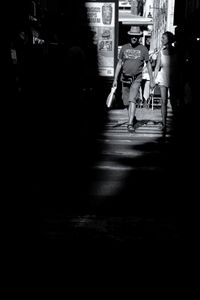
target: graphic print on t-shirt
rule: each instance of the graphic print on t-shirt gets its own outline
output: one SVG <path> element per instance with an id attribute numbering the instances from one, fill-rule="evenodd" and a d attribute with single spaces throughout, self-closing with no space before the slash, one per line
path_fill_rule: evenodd
<path id="1" fill-rule="evenodd" d="M 148 62 L 149 60 L 149 56 L 147 48 L 142 45 L 137 45 L 136 47 L 132 47 L 130 44 L 126 44 L 120 49 L 119 58 L 120 59 L 121 59 L 123 63 L 123 70 L 124 74 L 130 75 L 133 76 L 137 75 L 141 73 L 144 65 L 144 62 Z"/>
<path id="2" fill-rule="evenodd" d="M 124 58 L 127 59 L 137 59 L 141 57 L 141 50 L 130 49 L 126 49 L 124 53 Z"/>

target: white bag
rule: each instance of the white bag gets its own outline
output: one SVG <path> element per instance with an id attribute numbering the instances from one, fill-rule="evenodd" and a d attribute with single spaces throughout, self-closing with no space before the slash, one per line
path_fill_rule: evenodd
<path id="1" fill-rule="evenodd" d="M 106 102 L 107 107 L 110 108 L 115 98 L 115 94 L 114 96 L 117 87 L 113 87 L 112 86 L 111 91 L 108 96 Z"/>

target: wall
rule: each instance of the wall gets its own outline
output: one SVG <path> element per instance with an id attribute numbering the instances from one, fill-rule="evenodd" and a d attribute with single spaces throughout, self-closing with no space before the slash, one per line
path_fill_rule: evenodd
<path id="1" fill-rule="evenodd" d="M 169 31 L 173 32 L 173 33 L 175 32 L 174 19 L 174 14 L 175 0 L 168 0 L 168 6 L 167 19 L 167 23 L 166 30 Z"/>
<path id="2" fill-rule="evenodd" d="M 155 48 L 159 49 L 161 45 L 161 36 L 164 31 L 165 31 L 167 22 L 167 13 L 166 8 L 168 1 L 169 0 L 154 0 L 153 7 L 154 7 L 153 12 L 153 22 L 154 22 L 153 26 L 152 35 L 151 50 L 155 49 Z"/>

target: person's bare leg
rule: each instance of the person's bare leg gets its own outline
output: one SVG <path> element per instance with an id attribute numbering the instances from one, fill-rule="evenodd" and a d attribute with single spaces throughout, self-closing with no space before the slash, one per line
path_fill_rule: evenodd
<path id="1" fill-rule="evenodd" d="M 128 124 L 133 124 L 134 116 L 135 118 L 136 107 L 136 103 L 132 102 L 129 103 L 128 116 Z"/>
<path id="2" fill-rule="evenodd" d="M 167 110 L 168 94 L 168 88 L 164 86 L 160 86 L 161 98 L 162 103 L 161 104 L 161 113 L 162 117 L 163 129 L 167 128 L 166 127 L 167 114 Z"/>
<path id="3" fill-rule="evenodd" d="M 132 124 L 133 126 L 133 121 L 135 116 L 136 110 L 136 101 L 140 87 L 141 83 L 140 81 L 138 82 L 136 81 L 135 83 L 134 81 L 130 89 L 129 96 L 129 101 L 128 118 L 128 124 Z"/>

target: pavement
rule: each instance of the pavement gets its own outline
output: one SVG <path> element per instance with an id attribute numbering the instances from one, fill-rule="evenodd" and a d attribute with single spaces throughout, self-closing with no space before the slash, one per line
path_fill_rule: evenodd
<path id="1" fill-rule="evenodd" d="M 172 112 L 169 104 L 168 108 L 167 129 L 165 137 L 160 129 L 161 113 L 160 108 L 153 109 L 149 108 L 138 108 L 136 112 L 137 121 L 134 133 L 128 133 L 127 128 L 127 109 L 109 109 L 107 121 L 102 131 L 97 134 L 96 141 L 99 150 L 93 162 L 89 167 L 88 172 L 82 185 L 77 184 L 78 196 L 72 209 L 68 206 L 43 206 L 41 210 L 41 237 L 43 241 L 52 240 L 61 240 L 66 242 L 81 243 L 119 245 L 132 245 L 135 241 L 142 240 L 154 241 L 158 240 L 167 241 L 190 239 L 189 228 L 185 222 L 185 212 L 194 212 L 192 202 L 188 205 L 187 199 L 192 196 L 195 189 L 191 191 L 191 185 L 186 186 L 188 173 L 190 169 L 190 162 L 185 159 L 185 151 L 180 152 L 182 145 L 177 137 L 172 118 Z"/>

